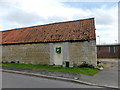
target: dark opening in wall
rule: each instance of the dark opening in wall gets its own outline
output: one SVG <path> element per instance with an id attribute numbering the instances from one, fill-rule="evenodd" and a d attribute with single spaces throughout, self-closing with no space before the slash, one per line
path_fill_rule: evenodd
<path id="1" fill-rule="evenodd" d="M 66 62 L 66 67 L 69 67 L 69 62 Z"/>

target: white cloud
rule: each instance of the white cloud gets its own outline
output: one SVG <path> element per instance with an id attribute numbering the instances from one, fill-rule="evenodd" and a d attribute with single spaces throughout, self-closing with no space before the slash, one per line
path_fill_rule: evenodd
<path id="1" fill-rule="evenodd" d="M 0 30 L 3 30 L 22 27 L 29 26 L 44 24 L 49 23 L 65 21 L 70 20 L 84 19 L 86 18 L 95 17 L 96 27 L 96 31 L 97 35 L 100 35 L 101 39 L 101 43 L 107 42 L 106 43 L 114 42 L 114 40 L 118 40 L 118 19 L 118 7 L 114 7 L 106 8 L 106 5 L 104 5 L 99 8 L 87 9 L 71 7 L 68 7 L 59 0 L 3 0 L 1 1 L 0 2 L 0 12 L 2 12 L 2 14 L 0 14 Z M 98 37 L 97 39 L 97 44 L 98 42 Z"/>
<path id="2" fill-rule="evenodd" d="M 96 27 L 98 30 L 97 31 L 97 35 L 100 35 L 101 37 L 101 44 L 104 43 L 116 43 L 115 40 L 119 41 L 118 40 L 118 8 L 116 7 L 112 7 L 114 8 L 107 9 L 103 9 L 100 15 L 100 11 L 97 17 L 96 15 Z M 98 39 L 97 37 L 97 41 L 98 43 Z"/>

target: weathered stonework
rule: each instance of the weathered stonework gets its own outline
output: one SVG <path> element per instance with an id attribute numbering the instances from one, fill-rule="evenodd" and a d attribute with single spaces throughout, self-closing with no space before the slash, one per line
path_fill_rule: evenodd
<path id="1" fill-rule="evenodd" d="M 2 60 L 7 61 L 13 61 L 20 60 L 18 61 L 26 63 L 39 64 L 49 64 L 50 54 L 49 56 L 50 50 L 49 52 L 50 48 L 49 50 L 49 44 L 43 43 L 39 43 L 41 44 L 27 44 L 11 45 L 3 45 L 2 48 Z"/>
<path id="2" fill-rule="evenodd" d="M 97 65 L 97 57 L 96 48 L 96 44 L 95 40 L 90 40 L 90 41 L 76 42 L 70 42 L 69 45 L 69 54 L 70 62 L 73 62 L 73 64 L 78 66 L 84 61 L 88 63 L 93 65 Z"/>
<path id="3" fill-rule="evenodd" d="M 96 45 L 95 40 L 91 40 L 89 41 L 73 42 L 67 42 L 51 43 L 44 43 L 28 44 L 24 44 L 8 45 L 3 45 L 2 48 L 2 60 L 5 61 L 18 61 L 26 63 L 38 64 L 47 65 L 61 65 L 65 67 L 66 66 L 66 62 L 69 62 L 69 67 L 78 66 L 84 61 L 88 63 L 93 65 L 97 65 L 97 60 Z M 57 47 L 61 47 L 61 52 L 60 54 L 56 53 L 56 49 Z"/>

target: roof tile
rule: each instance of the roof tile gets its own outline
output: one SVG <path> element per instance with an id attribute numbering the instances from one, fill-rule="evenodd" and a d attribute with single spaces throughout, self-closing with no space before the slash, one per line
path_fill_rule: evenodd
<path id="1" fill-rule="evenodd" d="M 80 40 L 86 40 L 93 39 L 97 38 L 95 36 L 95 31 L 94 18 L 90 18 L 90 19 L 81 20 L 65 22 L 61 23 L 57 23 L 45 25 L 31 27 L 25 28 L 15 29 L 7 31 L 3 31 L 1 32 L 2 34 L 2 42 L 0 44 L 5 44 L 22 43 L 39 42 L 48 42 L 59 41 L 63 41 Z"/>

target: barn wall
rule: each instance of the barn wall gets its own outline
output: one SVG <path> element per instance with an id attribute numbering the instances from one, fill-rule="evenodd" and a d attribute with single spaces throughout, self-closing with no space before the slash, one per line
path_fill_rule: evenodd
<path id="1" fill-rule="evenodd" d="M 2 62 L 2 45 L 0 45 L 0 62 Z"/>
<path id="2" fill-rule="evenodd" d="M 28 44 L 12 45 L 6 45 L 2 46 L 2 60 L 7 61 L 15 60 L 19 60 L 19 61 L 27 63 L 40 64 L 49 64 L 50 55 L 50 51 L 49 44 L 45 43 L 40 43 L 42 44 Z"/>
<path id="3" fill-rule="evenodd" d="M 73 64 L 78 66 L 79 65 L 84 61 L 86 61 L 86 62 L 96 66 L 97 64 L 97 55 L 96 48 L 96 44 L 95 40 L 91 40 L 89 41 L 77 42 L 73 42 L 69 43 L 69 56 L 70 62 L 73 62 Z"/>
<path id="4" fill-rule="evenodd" d="M 47 43 L 31 44 L 27 44 L 11 45 L 3 45 L 2 48 L 2 60 L 5 61 L 13 61 L 18 60 L 25 63 L 29 63 L 47 65 L 53 65 L 55 60 L 53 59 L 59 60 L 59 57 L 62 53 L 62 58 L 63 66 L 65 66 L 65 62 L 70 62 L 70 67 L 72 67 L 72 65 L 79 65 L 84 61 L 85 61 L 91 64 L 96 65 L 97 63 L 96 45 L 95 40 L 89 40 L 91 41 L 75 42 L 68 42 L 52 43 Z M 61 53 L 59 56 L 58 54 L 56 55 L 56 50 L 55 50 L 60 44 L 61 46 Z M 57 56 L 58 59 L 57 59 L 53 57 Z"/>
<path id="5" fill-rule="evenodd" d="M 57 41 L 56 43 L 52 43 L 48 44 L 50 45 L 50 65 L 63 65 L 63 62 L 67 60 L 69 60 L 69 56 L 68 47 L 68 42 L 60 42 L 58 43 Z M 56 53 L 56 49 L 57 47 L 61 47 L 61 53 L 57 54 L 59 53 Z"/>
<path id="6" fill-rule="evenodd" d="M 0 63 L 2 60 L 2 45 L 0 45 Z M 2 33 L 0 31 L 0 44 L 2 41 Z"/>
<path id="7" fill-rule="evenodd" d="M 120 45 L 102 45 L 100 46 L 101 45 L 97 46 L 97 58 L 120 58 Z M 113 48 L 113 50 L 110 50 L 110 48 Z"/>

